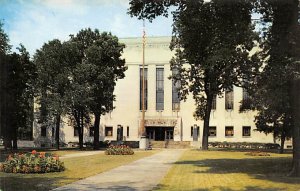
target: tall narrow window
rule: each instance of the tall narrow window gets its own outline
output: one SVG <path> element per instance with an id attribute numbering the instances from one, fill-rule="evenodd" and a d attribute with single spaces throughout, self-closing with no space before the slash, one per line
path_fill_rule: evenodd
<path id="1" fill-rule="evenodd" d="M 191 136 L 192 138 L 195 132 L 196 137 L 197 136 L 201 135 L 200 134 L 200 128 L 198 125 L 196 128 L 193 126 L 191 126 Z"/>
<path id="2" fill-rule="evenodd" d="M 41 135 L 42 137 L 46 137 L 46 136 L 47 132 L 46 134 L 47 130 L 46 126 L 41 126 Z"/>
<path id="3" fill-rule="evenodd" d="M 78 136 L 79 134 L 78 127 L 76 125 L 74 128 L 74 136 Z"/>
<path id="4" fill-rule="evenodd" d="M 52 136 L 54 139 L 55 135 L 55 130 L 53 126 L 52 128 Z"/>
<path id="5" fill-rule="evenodd" d="M 127 137 L 129 137 L 129 126 L 127 126 Z"/>
<path id="6" fill-rule="evenodd" d="M 233 87 L 225 91 L 225 109 L 228 110 L 232 110 L 234 106 Z"/>
<path id="7" fill-rule="evenodd" d="M 180 82 L 178 81 L 174 81 L 176 80 L 172 79 L 172 110 L 180 110 L 180 98 L 179 93 L 178 91 L 180 87 Z M 176 76 L 178 74 L 178 70 L 177 69 L 173 69 L 172 72 L 172 76 Z"/>
<path id="8" fill-rule="evenodd" d="M 216 110 L 216 102 L 217 96 L 215 94 L 213 97 L 212 106 L 212 110 Z"/>
<path id="9" fill-rule="evenodd" d="M 144 98 L 145 110 L 147 110 L 148 103 L 147 100 L 148 102 L 147 96 L 148 98 L 147 94 L 148 96 L 148 86 L 147 88 L 148 84 L 147 80 L 148 78 L 147 79 L 148 74 L 148 70 L 146 67 L 144 70 L 144 76 L 145 82 L 144 91 L 145 95 L 144 93 Z M 140 110 L 142 110 L 142 105 L 143 103 L 142 98 L 143 90 L 142 85 L 143 87 L 143 76 L 142 78 L 143 73 L 143 69 L 141 67 L 140 69 Z"/>
<path id="10" fill-rule="evenodd" d="M 90 137 L 94 136 L 94 126 L 90 126 L 89 131 L 89 135 Z"/>
<path id="11" fill-rule="evenodd" d="M 243 93 L 242 108 L 245 109 L 250 109 L 251 107 L 251 103 L 248 91 L 244 88 L 243 89 Z"/>
<path id="12" fill-rule="evenodd" d="M 164 68 L 156 68 L 156 110 L 164 110 Z"/>

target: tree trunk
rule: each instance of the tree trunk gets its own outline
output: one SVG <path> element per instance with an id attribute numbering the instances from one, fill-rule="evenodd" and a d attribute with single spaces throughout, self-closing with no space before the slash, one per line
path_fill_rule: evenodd
<path id="1" fill-rule="evenodd" d="M 292 169 L 289 175 L 290 176 L 295 176 L 300 177 L 300 95 L 300 79 L 293 81 L 292 90 L 292 95 L 291 93 L 292 98 L 293 116 L 293 123 L 294 121 L 292 134 L 293 142 L 293 160 Z"/>
<path id="2" fill-rule="evenodd" d="M 79 130 L 78 128 L 79 134 L 79 148 L 82 149 L 83 149 L 83 128 L 84 130 L 83 126 L 84 122 L 83 121 L 83 113 L 81 110 L 79 116 L 80 117 L 79 126 Z"/>
<path id="3" fill-rule="evenodd" d="M 18 138 L 17 133 L 18 130 L 16 126 L 15 126 L 13 130 L 12 143 L 12 148 L 13 150 L 17 150 L 18 148 L 17 143 L 17 138 L 18 140 L 17 136 Z"/>
<path id="4" fill-rule="evenodd" d="M 207 98 L 207 104 L 205 112 L 204 121 L 203 131 L 202 146 L 202 150 L 208 150 L 208 142 L 209 126 L 210 116 L 212 105 L 213 97 L 212 95 L 208 95 Z"/>
<path id="5" fill-rule="evenodd" d="M 60 126 L 61 116 L 62 115 L 58 114 L 56 116 L 56 125 L 55 138 L 57 150 L 61 149 L 60 148 L 59 143 L 60 135 L 59 137 L 60 130 Z"/>
<path id="6" fill-rule="evenodd" d="M 284 134 L 282 134 L 281 137 L 281 142 L 280 149 L 279 153 L 282 154 L 284 153 L 284 146 L 285 140 L 286 138 Z"/>
<path id="7" fill-rule="evenodd" d="M 94 150 L 100 149 L 99 148 L 100 144 L 99 143 L 99 133 L 100 117 L 101 117 L 100 114 L 95 113 L 94 129 L 94 144 L 93 142 Z"/>

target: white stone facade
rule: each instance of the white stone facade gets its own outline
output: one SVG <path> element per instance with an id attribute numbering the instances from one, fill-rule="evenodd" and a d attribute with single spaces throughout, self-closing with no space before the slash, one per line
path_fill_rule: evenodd
<path id="1" fill-rule="evenodd" d="M 170 37 L 148 37 L 146 40 L 145 57 L 145 62 L 148 72 L 148 107 L 145 113 L 146 125 L 147 130 L 151 125 L 152 129 L 162 127 L 173 129 L 173 135 L 171 138 L 175 141 L 193 141 L 191 134 L 191 129 L 194 125 L 199 126 L 200 132 L 197 140 L 202 141 L 203 121 L 196 121 L 193 116 L 195 108 L 193 99 L 189 97 L 186 102 L 181 101 L 179 111 L 172 110 L 172 81 L 168 78 L 171 74 L 169 62 L 174 53 L 169 49 Z M 117 140 L 117 128 L 123 126 L 123 138 L 130 141 L 135 141 L 139 140 L 139 129 L 142 113 L 140 109 L 140 68 L 142 64 L 142 38 L 126 38 L 119 40 L 127 45 L 122 56 L 126 59 L 126 64 L 129 69 L 125 72 L 126 78 L 118 80 L 115 89 L 116 100 L 114 104 L 115 109 L 111 112 L 101 117 L 100 126 L 100 140 Z M 209 142 L 221 142 L 225 141 L 230 142 L 250 142 L 273 143 L 273 136 L 255 131 L 254 112 L 239 113 L 239 108 L 242 97 L 242 89 L 234 86 L 234 108 L 231 110 L 225 110 L 225 97 L 217 98 L 216 109 L 211 112 L 210 126 L 216 126 L 216 136 L 209 137 Z M 156 68 L 164 68 L 164 109 L 156 111 Z M 74 128 L 68 124 L 67 117 L 64 121 L 61 124 L 61 133 L 62 141 L 66 143 L 71 142 L 78 142 L 78 137 L 74 136 Z M 39 128 L 35 124 L 34 137 L 37 143 L 47 138 L 40 136 Z M 225 136 L 225 126 L 233 126 L 234 136 Z M 251 126 L 251 131 L 250 136 L 243 136 L 243 126 Z M 87 142 L 91 142 L 93 138 L 89 134 L 89 129 L 86 127 L 84 139 Z M 53 142 L 51 135 L 52 127 L 47 128 L 49 142 Z M 107 127 L 107 135 L 112 127 L 112 133 L 109 137 L 104 135 Z"/>

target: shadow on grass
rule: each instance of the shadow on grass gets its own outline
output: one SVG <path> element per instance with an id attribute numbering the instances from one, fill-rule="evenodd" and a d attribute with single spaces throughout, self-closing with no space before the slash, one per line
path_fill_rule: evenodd
<path id="1" fill-rule="evenodd" d="M 35 174 L 20 174 L 4 173 L 0 173 L 0 190 L 9 191 L 14 191 L 18 190 L 27 191 L 45 191 L 53 189 L 57 187 L 57 183 L 61 181 L 74 181 L 78 179 L 65 178 L 57 173 Z"/>
<path id="2" fill-rule="evenodd" d="M 256 186 L 247 186 L 243 188 L 243 191 L 282 191 L 286 189 L 278 188 L 263 188 Z M 228 191 L 235 191 L 238 189 L 234 189 L 229 187 L 224 186 L 220 187 L 214 186 L 216 187 L 214 187 L 207 189 L 203 189 L 199 188 L 191 190 L 193 191 L 209 191 L 213 190 Z M 169 187 L 163 184 L 159 184 L 153 189 L 156 190 L 168 190 L 169 188 Z"/>
<path id="3" fill-rule="evenodd" d="M 213 173 L 217 174 L 238 173 L 244 173 L 258 179 L 265 179 L 271 181 L 284 183 L 295 184 L 300 184 L 300 178 L 288 177 L 286 176 L 291 168 L 292 160 L 291 158 L 283 157 L 278 158 L 256 158 L 234 159 L 230 159 L 226 158 L 222 159 L 211 159 L 197 160 L 193 160 L 179 161 L 174 163 L 176 164 L 183 165 L 187 164 L 192 165 L 199 167 L 206 167 L 206 169 L 202 171 L 201 169 L 194 171 L 194 173 Z"/>

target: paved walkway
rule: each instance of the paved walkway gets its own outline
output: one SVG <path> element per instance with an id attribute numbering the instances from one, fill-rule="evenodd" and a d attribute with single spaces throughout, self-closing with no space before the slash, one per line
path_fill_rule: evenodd
<path id="1" fill-rule="evenodd" d="M 112 190 L 139 191 L 152 190 L 160 181 L 165 175 L 168 171 L 174 162 L 181 156 L 185 149 L 167 149 L 148 157 L 143 158 L 126 165 L 118 167 L 109 171 L 66 185 L 65 186 L 54 189 L 56 191 L 69 191 L 73 190 L 77 191 Z"/>

